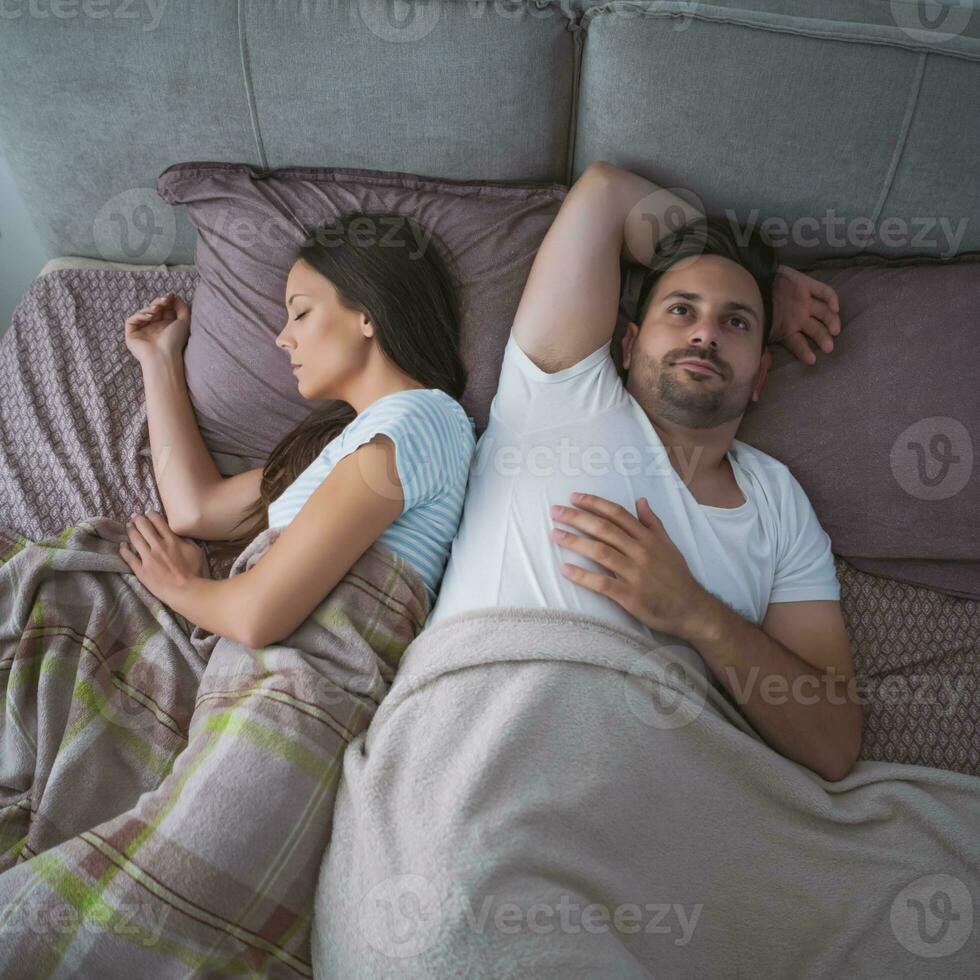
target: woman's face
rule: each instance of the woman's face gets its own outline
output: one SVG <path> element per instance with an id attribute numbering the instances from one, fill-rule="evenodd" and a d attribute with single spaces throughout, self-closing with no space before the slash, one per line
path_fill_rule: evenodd
<path id="1" fill-rule="evenodd" d="M 344 308 L 332 283 L 304 261 L 296 260 L 287 278 L 286 295 L 287 322 L 276 339 L 277 346 L 283 348 L 293 365 L 299 393 L 307 400 L 347 399 L 343 395 L 350 387 L 350 381 L 364 371 L 374 340 L 374 328 L 365 314 Z"/>

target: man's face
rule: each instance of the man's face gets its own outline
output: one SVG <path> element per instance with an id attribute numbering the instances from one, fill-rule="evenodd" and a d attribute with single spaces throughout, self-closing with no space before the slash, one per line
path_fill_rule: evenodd
<path id="1" fill-rule="evenodd" d="M 762 295 L 752 275 L 736 262 L 716 255 L 702 255 L 676 262 L 658 279 L 641 327 L 631 322 L 623 339 L 623 365 L 629 370 L 626 388 L 651 418 L 664 419 L 689 428 L 712 428 L 743 415 L 748 403 L 761 392 L 771 357 L 762 351 L 763 309 Z M 709 362 L 715 373 L 679 363 L 689 358 Z"/>

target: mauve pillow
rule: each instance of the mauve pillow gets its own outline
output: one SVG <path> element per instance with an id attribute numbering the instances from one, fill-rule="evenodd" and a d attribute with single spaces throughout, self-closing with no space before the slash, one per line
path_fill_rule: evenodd
<path id="1" fill-rule="evenodd" d="M 263 172 L 246 165 L 194 161 L 169 167 L 158 177 L 157 192 L 168 203 L 185 206 L 197 233 L 196 266 L 200 279 L 193 301 L 191 334 L 184 355 L 189 392 L 205 443 L 213 453 L 241 457 L 240 465 L 223 464 L 222 473 L 262 464 L 278 441 L 316 407 L 299 395 L 287 355 L 273 342 L 287 320 L 283 294 L 293 252 L 312 226 L 334 219 L 341 211 L 392 212 L 413 216 L 451 251 L 459 281 L 463 357 L 470 375 L 462 403 L 482 434 L 497 384 L 503 351 L 533 258 L 567 191 L 559 184 L 449 181 L 375 170 L 294 168 Z"/>
<path id="2" fill-rule="evenodd" d="M 941 264 L 855 264 L 849 267 L 815 268 L 809 274 L 832 285 L 840 297 L 842 328 L 830 355 L 818 352 L 815 366 L 804 365 L 781 346 L 772 347 L 773 363 L 761 398 L 748 409 L 736 437 L 784 462 L 801 483 L 832 542 L 833 551 L 863 570 L 965 597 L 980 598 L 980 460 L 975 459 L 980 421 L 980 263 L 972 260 Z"/>

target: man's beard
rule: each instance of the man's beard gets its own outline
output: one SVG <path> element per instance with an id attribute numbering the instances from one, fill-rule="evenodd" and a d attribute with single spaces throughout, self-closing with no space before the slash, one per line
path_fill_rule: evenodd
<path id="1" fill-rule="evenodd" d="M 720 387 L 706 375 L 703 383 L 682 375 L 684 368 L 671 364 L 655 364 L 651 358 L 641 355 L 632 364 L 628 372 L 627 389 L 650 417 L 664 420 L 692 429 L 713 428 L 743 415 L 751 397 L 753 378 L 741 383 L 729 381 Z"/>

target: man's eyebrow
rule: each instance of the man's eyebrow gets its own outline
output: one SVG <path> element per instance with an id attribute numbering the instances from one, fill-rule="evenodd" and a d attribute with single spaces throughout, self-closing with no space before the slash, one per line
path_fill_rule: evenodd
<path id="1" fill-rule="evenodd" d="M 307 296 L 307 294 L 298 294 L 298 293 L 290 296 L 287 300 L 287 306 L 292 303 L 293 300 L 299 296 Z"/>
<path id="2" fill-rule="evenodd" d="M 662 299 L 664 301 L 671 298 L 682 298 L 694 302 L 703 300 L 703 295 L 676 290 L 665 295 Z M 758 318 L 758 314 L 755 309 L 748 305 L 741 303 L 730 301 L 723 307 L 727 311 L 735 311 L 744 312 L 752 315 L 753 317 Z"/>

